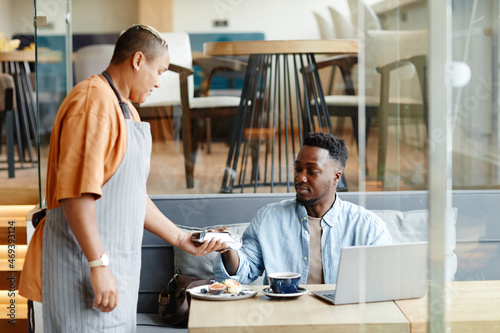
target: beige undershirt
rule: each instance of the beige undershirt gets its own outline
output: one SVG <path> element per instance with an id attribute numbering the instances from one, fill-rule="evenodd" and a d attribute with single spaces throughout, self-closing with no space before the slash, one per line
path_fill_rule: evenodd
<path id="1" fill-rule="evenodd" d="M 322 232 L 321 223 L 321 218 L 315 218 L 308 216 L 308 222 L 310 234 L 309 249 L 309 269 L 307 281 L 307 284 L 324 284 L 322 261 L 321 252 L 321 236 Z"/>

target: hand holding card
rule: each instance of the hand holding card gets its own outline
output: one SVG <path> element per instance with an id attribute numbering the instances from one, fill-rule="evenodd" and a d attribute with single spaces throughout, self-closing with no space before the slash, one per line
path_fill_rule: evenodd
<path id="1" fill-rule="evenodd" d="M 197 232 L 193 233 L 192 238 L 195 241 L 202 243 L 205 241 L 209 241 L 212 239 L 219 240 L 227 245 L 227 249 L 237 250 L 237 249 L 241 248 L 242 240 L 240 236 L 234 233 L 227 231 L 214 231 L 210 230 L 205 232 Z"/>

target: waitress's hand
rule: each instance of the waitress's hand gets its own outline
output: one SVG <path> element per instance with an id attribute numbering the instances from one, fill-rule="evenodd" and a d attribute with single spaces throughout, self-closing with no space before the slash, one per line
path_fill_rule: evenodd
<path id="1" fill-rule="evenodd" d="M 118 286 L 114 277 L 108 267 L 99 266 L 91 268 L 90 277 L 91 284 L 94 292 L 94 301 L 92 306 L 102 312 L 110 312 L 116 307 L 118 303 L 119 295 Z"/>
<path id="2" fill-rule="evenodd" d="M 218 252 L 224 251 L 227 245 L 219 241 L 212 240 L 201 243 L 191 240 L 192 233 L 185 233 L 179 241 L 178 247 L 179 247 L 185 251 L 192 254 L 196 256 L 203 256 L 207 254 L 216 251 L 220 251 Z"/>

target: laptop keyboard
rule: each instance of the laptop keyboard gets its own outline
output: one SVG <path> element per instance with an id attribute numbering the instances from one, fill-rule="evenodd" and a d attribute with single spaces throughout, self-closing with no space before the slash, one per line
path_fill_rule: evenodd
<path id="1" fill-rule="evenodd" d="M 335 297 L 335 293 L 329 293 L 325 294 L 322 294 L 322 296 L 323 296 L 333 301 L 334 301 Z"/>

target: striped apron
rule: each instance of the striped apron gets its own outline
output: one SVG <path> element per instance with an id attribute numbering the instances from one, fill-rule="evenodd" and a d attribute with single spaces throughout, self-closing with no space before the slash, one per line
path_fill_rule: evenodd
<path id="1" fill-rule="evenodd" d="M 136 332 L 136 317 L 141 261 L 141 249 L 147 200 L 146 183 L 150 167 L 151 137 L 149 124 L 126 119 L 127 131 L 127 147 L 123 160 L 115 173 L 102 187 L 102 197 L 96 201 L 96 215 L 99 232 L 106 252 L 110 259 L 109 267 L 117 282 L 119 290 L 119 299 L 117 307 L 107 314 L 92 309 L 94 295 L 90 281 L 90 271 L 87 260 L 69 227 L 61 207 L 47 211 L 47 218 L 43 233 L 42 285 L 44 332 L 59 332 L 67 333 L 84 332 Z"/>

